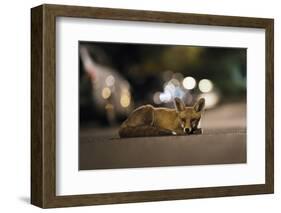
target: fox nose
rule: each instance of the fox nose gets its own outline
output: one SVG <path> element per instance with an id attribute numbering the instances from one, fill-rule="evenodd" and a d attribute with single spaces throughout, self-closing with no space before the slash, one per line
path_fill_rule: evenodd
<path id="1" fill-rule="evenodd" d="M 184 128 L 184 132 L 188 134 L 191 132 L 191 128 Z"/>

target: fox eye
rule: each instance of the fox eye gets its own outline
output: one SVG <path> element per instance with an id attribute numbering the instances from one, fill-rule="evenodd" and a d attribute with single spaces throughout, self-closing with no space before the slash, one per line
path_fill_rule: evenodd
<path id="1" fill-rule="evenodd" d="M 196 127 L 198 125 L 199 119 L 191 119 L 191 121 L 190 122 L 192 127 Z"/>

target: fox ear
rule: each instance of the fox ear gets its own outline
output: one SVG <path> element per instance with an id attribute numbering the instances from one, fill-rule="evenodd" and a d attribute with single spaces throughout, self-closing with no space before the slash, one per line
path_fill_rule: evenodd
<path id="1" fill-rule="evenodd" d="M 177 111 L 183 111 L 185 109 L 185 105 L 181 99 L 177 97 L 174 98 L 175 107 Z"/>
<path id="2" fill-rule="evenodd" d="M 200 98 L 196 103 L 194 106 L 194 110 L 197 112 L 201 112 L 204 108 L 205 104 L 205 99 L 204 98 Z"/>

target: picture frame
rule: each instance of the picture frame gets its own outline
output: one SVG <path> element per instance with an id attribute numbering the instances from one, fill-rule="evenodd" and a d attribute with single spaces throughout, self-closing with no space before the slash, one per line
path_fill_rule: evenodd
<path id="1" fill-rule="evenodd" d="M 31 203 L 42 208 L 48 208 L 93 205 L 140 202 L 216 197 L 261 194 L 274 193 L 274 19 L 226 16 L 195 14 L 148 11 L 120 9 L 101 8 L 45 4 L 31 9 Z M 69 17 L 73 18 L 111 20 L 152 23 L 166 23 L 186 25 L 213 26 L 244 28 L 256 28 L 265 30 L 265 125 L 265 184 L 253 184 L 226 186 L 205 187 L 158 190 L 103 193 L 87 194 L 65 195 L 61 196 L 56 194 L 56 173 L 57 169 L 56 164 L 57 157 L 56 148 L 56 134 L 58 134 L 56 126 L 56 119 L 57 115 L 56 106 L 56 19 L 59 17 Z"/>

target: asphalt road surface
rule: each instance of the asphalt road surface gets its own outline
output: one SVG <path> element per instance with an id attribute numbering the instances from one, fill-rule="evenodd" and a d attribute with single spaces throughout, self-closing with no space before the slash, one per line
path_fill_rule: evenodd
<path id="1" fill-rule="evenodd" d="M 219 164 L 246 163 L 247 156 L 246 149 L 246 104 L 231 104 L 222 106 L 212 110 L 206 111 L 202 120 L 203 135 L 147 137 L 119 139 L 118 134 L 118 127 L 114 128 L 89 128 L 80 130 L 79 143 L 79 170 L 103 169 L 148 167 L 173 166 Z"/>

